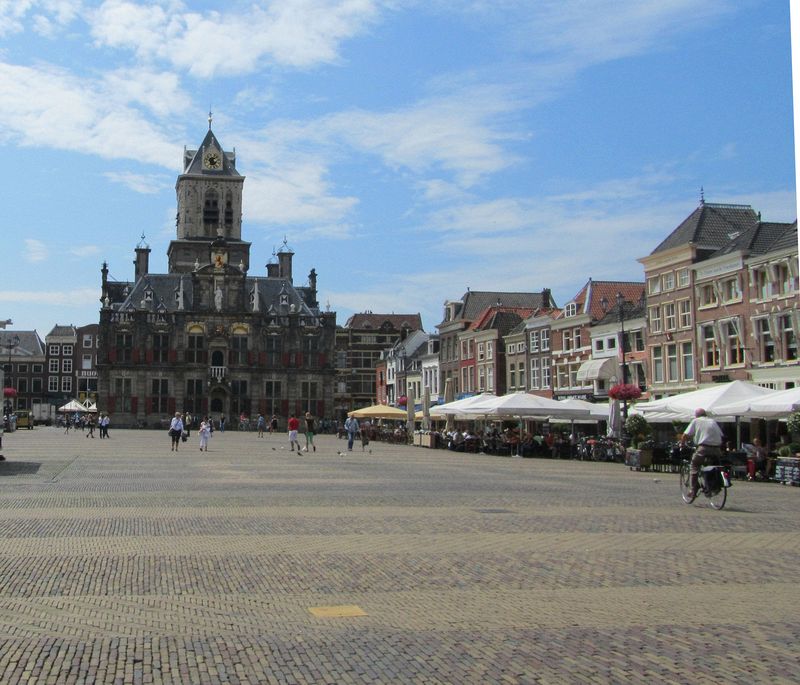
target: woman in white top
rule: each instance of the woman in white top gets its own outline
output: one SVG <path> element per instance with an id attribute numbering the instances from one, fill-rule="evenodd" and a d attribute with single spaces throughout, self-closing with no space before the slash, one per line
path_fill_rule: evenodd
<path id="1" fill-rule="evenodd" d="M 169 432 L 172 440 L 172 444 L 171 451 L 178 451 L 179 446 L 184 427 L 180 412 L 177 412 L 171 421 Z"/>

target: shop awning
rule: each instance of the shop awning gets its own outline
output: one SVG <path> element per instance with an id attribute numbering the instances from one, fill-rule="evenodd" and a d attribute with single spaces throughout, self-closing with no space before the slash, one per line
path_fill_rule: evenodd
<path id="1" fill-rule="evenodd" d="M 594 381 L 600 379 L 609 379 L 613 376 L 617 375 L 617 364 L 614 358 L 611 357 L 603 359 L 589 360 L 582 363 L 577 372 L 577 379 L 579 382 L 586 381 Z"/>

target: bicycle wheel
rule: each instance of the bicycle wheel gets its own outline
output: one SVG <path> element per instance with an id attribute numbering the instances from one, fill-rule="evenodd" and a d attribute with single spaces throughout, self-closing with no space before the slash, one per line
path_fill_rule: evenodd
<path id="1" fill-rule="evenodd" d="M 690 464 L 687 462 L 683 462 L 680 468 L 679 475 L 681 496 L 684 502 L 688 504 L 692 503 L 696 497 L 696 493 L 693 497 L 691 493 Z"/>
<path id="2" fill-rule="evenodd" d="M 726 502 L 727 494 L 727 488 L 721 487 L 718 491 L 710 494 L 706 495 L 709 501 L 711 507 L 716 510 L 721 510 L 724 506 Z"/>

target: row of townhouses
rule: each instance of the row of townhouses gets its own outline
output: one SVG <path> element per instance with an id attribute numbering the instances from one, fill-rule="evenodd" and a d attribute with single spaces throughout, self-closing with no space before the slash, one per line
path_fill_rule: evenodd
<path id="1" fill-rule="evenodd" d="M 384 349 L 375 372 L 375 401 L 402 406 L 410 393 L 418 400 L 427 392 L 433 402 L 442 401 L 447 383 L 456 397 L 487 391 L 498 393 L 525 391 L 553 398 L 606 399 L 611 386 L 622 382 L 638 385 L 645 397 L 657 398 L 698 388 L 709 383 L 742 379 L 780 390 L 800 384 L 798 288 L 798 224 L 766 222 L 748 205 L 701 203 L 652 253 L 640 259 L 644 272 L 642 281 L 588 281 L 571 300 L 557 307 L 548 291 L 521 293 L 467 291 L 459 300 L 447 301 L 435 335 L 418 330 L 398 338 L 392 346 Z"/>

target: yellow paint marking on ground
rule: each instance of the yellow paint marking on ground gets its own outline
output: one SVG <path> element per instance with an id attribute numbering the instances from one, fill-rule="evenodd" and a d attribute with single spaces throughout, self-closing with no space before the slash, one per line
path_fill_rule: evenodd
<path id="1" fill-rule="evenodd" d="M 366 612 L 356 605 L 340 605 L 336 606 L 332 606 L 310 607 L 309 610 L 314 616 L 326 618 L 354 617 L 367 616 Z"/>

